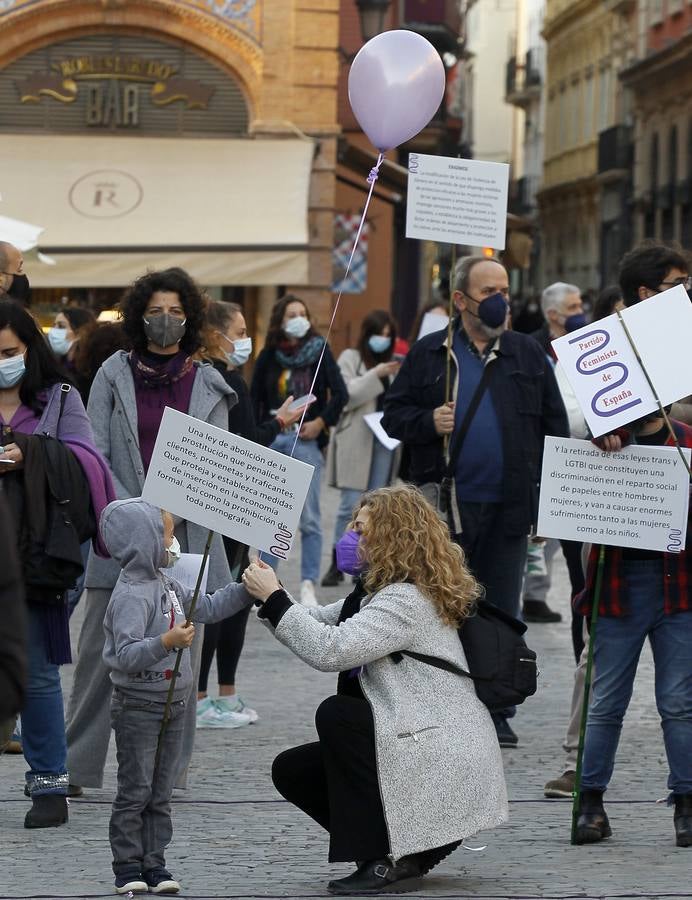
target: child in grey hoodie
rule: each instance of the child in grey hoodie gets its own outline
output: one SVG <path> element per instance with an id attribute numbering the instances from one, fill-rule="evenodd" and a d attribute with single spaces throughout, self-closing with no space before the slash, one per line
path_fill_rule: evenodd
<path id="1" fill-rule="evenodd" d="M 100 530 L 105 545 L 122 570 L 111 597 L 104 620 L 105 642 L 103 658 L 114 686 L 110 720 L 116 736 L 118 782 L 109 829 L 116 894 L 132 892 L 177 893 L 181 888 L 166 869 L 164 852 L 172 837 L 170 801 L 179 764 L 184 708 L 192 695 L 193 680 L 189 653 L 184 651 L 158 763 L 155 767 L 157 744 L 177 650 L 190 648 L 194 634 L 194 624 L 185 625 L 193 593 L 160 571 L 172 564 L 179 554 L 173 532 L 173 517 L 137 497 L 108 504 L 101 517 Z M 210 595 L 200 595 L 194 614 L 195 621 L 212 622 L 225 619 L 254 602 L 242 584 L 232 583 Z"/>

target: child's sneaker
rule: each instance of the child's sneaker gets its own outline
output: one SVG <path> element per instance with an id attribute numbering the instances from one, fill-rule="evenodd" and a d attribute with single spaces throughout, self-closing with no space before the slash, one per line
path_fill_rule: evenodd
<path id="1" fill-rule="evenodd" d="M 147 893 L 149 889 L 147 882 L 143 880 L 141 873 L 135 870 L 129 872 L 118 874 L 115 879 L 115 893 L 121 895 L 131 893 Z"/>
<path id="2" fill-rule="evenodd" d="M 172 878 L 171 874 L 164 867 L 159 867 L 148 871 L 144 873 L 144 878 L 148 887 L 149 891 L 155 894 L 177 894 L 180 890 L 180 884 Z"/>
<path id="3" fill-rule="evenodd" d="M 248 717 L 251 724 L 257 722 L 259 718 L 258 713 L 253 709 L 247 706 L 243 700 L 238 694 L 233 696 L 219 697 L 215 702 L 216 707 L 223 713 L 238 713 Z"/>

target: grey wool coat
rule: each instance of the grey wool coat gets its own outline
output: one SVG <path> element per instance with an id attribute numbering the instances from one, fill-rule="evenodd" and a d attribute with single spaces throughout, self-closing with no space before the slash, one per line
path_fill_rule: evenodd
<path id="1" fill-rule="evenodd" d="M 377 410 L 377 399 L 384 391 L 383 383 L 373 369 L 367 369 L 359 351 L 355 349 L 346 349 L 340 355 L 337 362 L 348 390 L 349 398 L 339 421 L 331 433 L 327 459 L 327 475 L 329 484 L 334 487 L 367 491 L 375 436 L 364 420 L 363 416 Z M 398 449 L 395 453 L 393 472 L 395 471 L 399 453 Z"/>
<path id="2" fill-rule="evenodd" d="M 105 361 L 97 373 L 90 392 L 87 410 L 94 432 L 95 444 L 110 464 L 118 500 L 140 496 L 144 485 L 145 473 L 139 448 L 136 400 L 134 382 L 126 351 L 118 351 Z M 188 414 L 209 424 L 228 429 L 228 413 L 237 401 L 237 396 L 213 366 L 195 362 L 196 375 L 193 385 Z M 115 560 L 98 558 L 92 551 L 89 557 L 85 581 L 85 588 L 111 590 L 118 579 L 120 568 Z M 232 580 L 221 536 L 216 534 L 211 545 L 208 581 L 208 590 L 213 591 L 224 586 Z M 183 552 L 202 553 L 206 542 L 207 529 L 185 520 L 174 529 Z"/>
<path id="3" fill-rule="evenodd" d="M 295 604 L 282 616 L 274 636 L 316 670 L 337 672 L 362 666 L 360 684 L 374 717 L 378 777 L 393 859 L 445 845 L 501 824 L 508 819 L 508 806 L 501 753 L 489 711 L 477 697 L 471 680 L 407 657 L 397 664 L 389 654 L 406 649 L 435 656 L 466 668 L 466 662 L 456 629 L 442 623 L 432 603 L 412 584 L 395 583 L 364 600 L 359 613 L 336 625 L 343 601 L 313 610 Z"/>

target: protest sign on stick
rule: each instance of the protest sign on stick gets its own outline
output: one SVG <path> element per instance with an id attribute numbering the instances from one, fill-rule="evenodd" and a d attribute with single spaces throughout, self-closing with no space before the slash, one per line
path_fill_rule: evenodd
<path id="1" fill-rule="evenodd" d="M 498 250 L 504 249 L 505 243 L 509 169 L 508 164 L 412 153 L 409 157 L 409 167 L 406 227 L 406 237 L 457 244 L 488 246 Z"/>
<path id="2" fill-rule="evenodd" d="M 634 445 L 616 453 L 603 452 L 588 441 L 547 437 L 545 441 L 537 533 L 542 536 L 667 552 L 680 552 L 685 546 L 689 497 L 689 475 L 675 447 Z M 689 466 L 691 451 L 686 448 L 682 450 Z"/>
<path id="3" fill-rule="evenodd" d="M 164 412 L 142 495 L 144 499 L 183 518 L 284 559 L 288 556 L 313 473 L 313 467 L 167 407 Z"/>
<path id="4" fill-rule="evenodd" d="M 644 416 L 659 408 L 659 400 L 664 406 L 692 393 L 692 356 L 689 351 L 689 336 L 692 332 L 692 305 L 684 288 L 679 285 L 620 312 L 622 322 L 617 313 L 553 341 L 552 345 L 578 400 L 592 434 L 597 437 Z"/>

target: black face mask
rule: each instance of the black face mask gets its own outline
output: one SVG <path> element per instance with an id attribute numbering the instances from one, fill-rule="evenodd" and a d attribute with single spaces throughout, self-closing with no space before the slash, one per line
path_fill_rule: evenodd
<path id="1" fill-rule="evenodd" d="M 29 280 L 27 276 L 22 274 L 15 274 L 10 286 L 6 291 L 7 295 L 25 306 L 29 306 L 30 302 L 31 290 Z"/>

